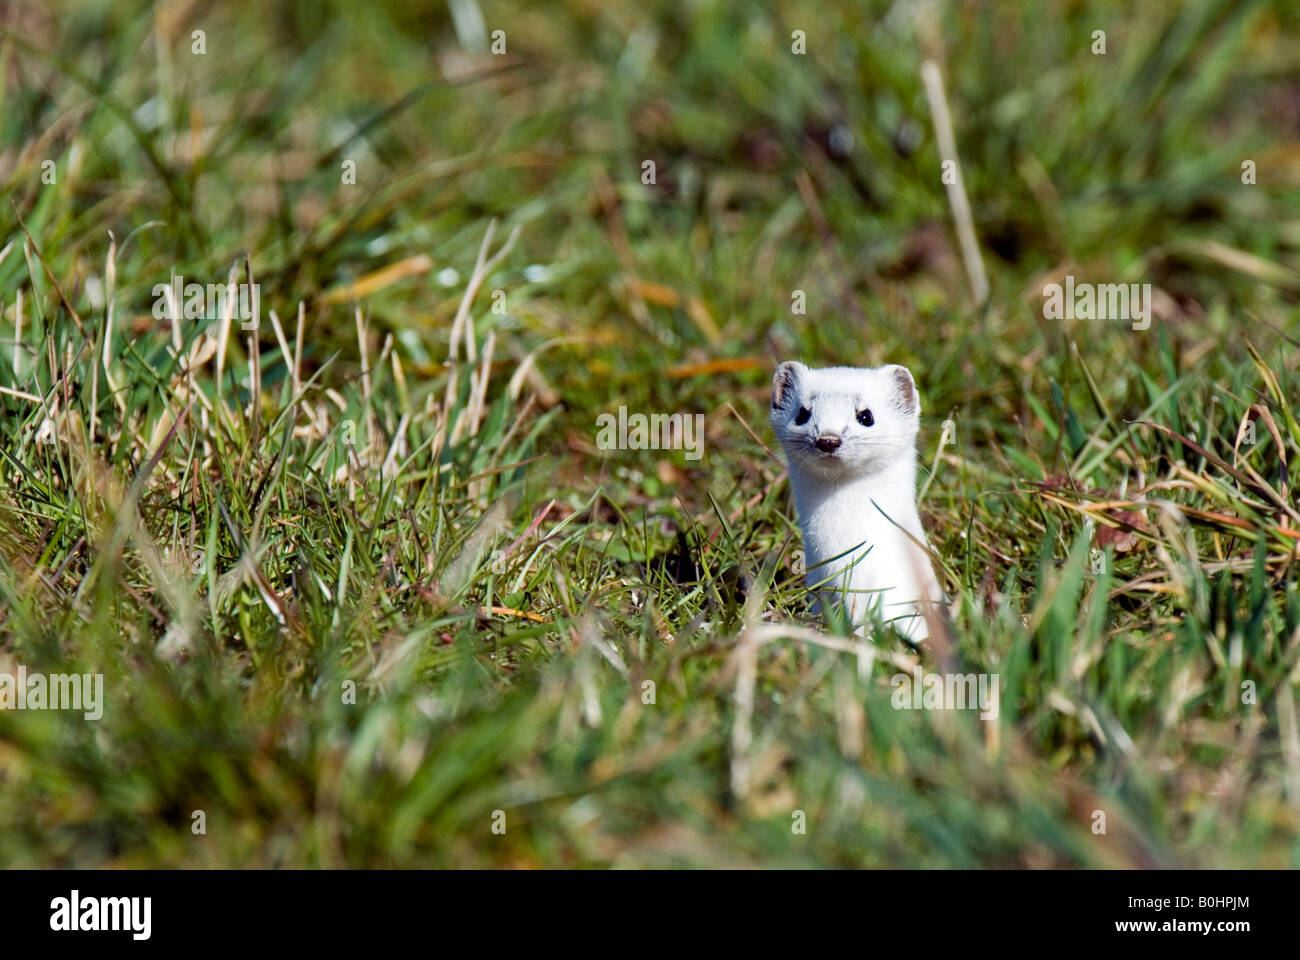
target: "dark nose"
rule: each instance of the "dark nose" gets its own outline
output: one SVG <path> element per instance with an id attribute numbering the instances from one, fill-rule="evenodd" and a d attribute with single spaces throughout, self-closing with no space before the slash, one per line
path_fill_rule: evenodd
<path id="1" fill-rule="evenodd" d="M 841 440 L 837 437 L 831 436 L 818 437 L 815 443 L 816 447 L 821 451 L 825 453 L 834 453 L 841 444 Z"/>

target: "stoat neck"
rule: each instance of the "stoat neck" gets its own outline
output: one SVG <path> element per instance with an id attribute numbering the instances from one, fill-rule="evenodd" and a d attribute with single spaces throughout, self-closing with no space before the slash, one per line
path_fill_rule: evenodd
<path id="1" fill-rule="evenodd" d="M 916 457 L 914 451 L 907 451 L 870 474 L 849 478 L 829 478 L 807 471 L 791 470 L 790 475 L 799 515 L 807 522 L 815 514 L 827 513 L 857 527 L 859 519 L 865 523 L 874 523 L 881 514 L 870 505 L 873 500 L 895 522 L 903 524 L 916 514 Z"/>

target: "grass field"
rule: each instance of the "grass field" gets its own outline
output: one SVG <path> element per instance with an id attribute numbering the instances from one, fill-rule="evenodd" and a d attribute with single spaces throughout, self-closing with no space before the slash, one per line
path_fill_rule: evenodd
<path id="1" fill-rule="evenodd" d="M 197 2 L 8 5 L 0 31 L 0 672 L 102 673 L 104 714 L 0 709 L 0 866 L 852 867 L 1300 867 L 1300 514 L 1289 482 L 1300 446 L 1300 8 L 1277 2 L 722 3 L 284 2 L 248 7 Z M 766 413 L 772 369 L 781 361 L 909 366 L 922 394 L 922 514 L 955 607 L 950 634 L 915 652 L 891 636 L 869 648 L 823 627 L 801 585 L 798 526 Z M 1000 714 L 894 709 L 891 677 L 914 668 L 998 675 Z M 973 297 L 921 63 L 939 63 L 989 296 Z M 598 448 L 596 417 L 627 412 L 704 414 L 703 452 Z M 1152 322 L 1045 317 L 1045 286 L 1151 283 Z M 184 290 L 230 281 L 259 285 L 259 315 Z"/>

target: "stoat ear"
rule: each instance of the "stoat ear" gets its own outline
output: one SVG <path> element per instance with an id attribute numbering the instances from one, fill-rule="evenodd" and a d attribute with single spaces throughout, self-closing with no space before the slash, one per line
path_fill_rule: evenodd
<path id="1" fill-rule="evenodd" d="M 787 361 L 780 364 L 777 368 L 773 377 L 771 404 L 773 409 L 780 409 L 784 407 L 793 393 L 801 376 L 807 372 L 807 367 L 802 363 L 791 361 Z"/>
<path id="2" fill-rule="evenodd" d="M 900 365 L 890 365 L 882 368 L 889 380 L 891 391 L 891 397 L 901 411 L 920 417 L 920 405 L 919 396 L 912 375 L 908 369 Z"/>

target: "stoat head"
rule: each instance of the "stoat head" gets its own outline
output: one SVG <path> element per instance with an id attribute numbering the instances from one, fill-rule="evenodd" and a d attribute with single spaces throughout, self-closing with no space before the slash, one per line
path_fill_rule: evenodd
<path id="1" fill-rule="evenodd" d="M 835 367 L 813 370 L 798 362 L 784 362 L 777 368 L 773 382 L 771 404 L 771 426 L 785 451 L 790 468 L 813 473 L 829 479 L 868 475 L 903 459 L 914 460 L 920 413 L 919 395 L 910 372 L 904 366 L 890 365 L 874 368 Z"/>

